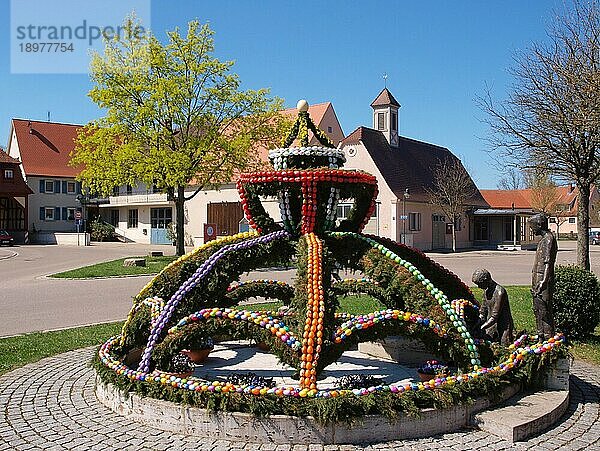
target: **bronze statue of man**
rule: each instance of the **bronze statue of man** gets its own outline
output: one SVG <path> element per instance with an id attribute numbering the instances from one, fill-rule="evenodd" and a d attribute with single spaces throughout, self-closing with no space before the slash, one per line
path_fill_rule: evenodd
<path id="1" fill-rule="evenodd" d="M 475 271 L 472 276 L 472 281 L 480 288 L 484 290 L 483 294 L 483 298 L 480 309 L 480 316 L 481 328 L 492 341 L 499 342 L 505 346 L 512 344 L 514 340 L 513 329 L 514 331 L 514 325 L 507 293 L 505 288 L 492 279 L 491 275 L 488 270 L 482 268 Z"/>
<path id="2" fill-rule="evenodd" d="M 532 286 L 531 291 L 533 299 L 533 310 L 535 315 L 538 338 L 541 342 L 555 335 L 552 301 L 554 288 L 555 278 L 554 268 L 557 254 L 557 243 L 555 237 L 548 228 L 548 221 L 546 216 L 540 213 L 531 217 L 529 221 L 530 226 L 535 235 L 540 235 L 541 239 L 538 243 L 532 273 Z"/>

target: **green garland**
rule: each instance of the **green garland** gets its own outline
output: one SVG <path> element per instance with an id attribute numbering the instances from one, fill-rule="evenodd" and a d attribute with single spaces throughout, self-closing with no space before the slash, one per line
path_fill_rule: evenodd
<path id="1" fill-rule="evenodd" d="M 308 112 L 299 112 L 296 120 L 293 125 L 291 130 L 287 137 L 282 141 L 282 147 L 287 148 L 291 147 L 297 138 L 301 146 L 306 147 L 309 145 L 308 132 L 309 128 L 311 130 L 321 145 L 330 148 L 335 148 L 335 146 L 325 133 L 315 126 Z"/>
<path id="2" fill-rule="evenodd" d="M 569 356 L 565 346 L 539 356 L 528 357 L 521 366 L 502 377 L 494 376 L 471 380 L 467 383 L 439 389 L 407 392 L 400 396 L 387 392 L 377 392 L 364 396 L 346 396 L 335 398 L 296 398 L 272 396 L 256 396 L 239 393 L 200 392 L 175 389 L 161 384 L 143 381 L 133 381 L 126 377 L 120 376 L 101 362 L 96 352 L 92 364 L 101 380 L 116 387 L 121 391 L 206 409 L 210 411 L 241 412 L 250 413 L 258 417 L 266 417 L 279 414 L 300 417 L 312 417 L 321 424 L 360 422 L 365 415 L 382 415 L 393 420 L 402 414 L 412 417 L 419 417 L 422 409 L 430 408 L 441 409 L 462 404 L 469 404 L 478 398 L 487 398 L 494 402 L 499 400 L 499 394 L 510 384 L 522 384 L 523 388 L 536 387 L 547 373 L 548 366 L 557 360 Z"/>

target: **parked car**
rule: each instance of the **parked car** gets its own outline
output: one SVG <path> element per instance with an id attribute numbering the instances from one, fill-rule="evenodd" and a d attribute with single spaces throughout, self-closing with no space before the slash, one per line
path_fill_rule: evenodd
<path id="1" fill-rule="evenodd" d="M 7 232 L 3 230 L 0 230 L 0 245 L 6 244 L 10 246 L 14 246 L 14 238 Z"/>
<path id="2" fill-rule="evenodd" d="M 600 244 L 600 231 L 590 231 L 589 234 L 589 240 L 590 244 L 596 245 Z"/>

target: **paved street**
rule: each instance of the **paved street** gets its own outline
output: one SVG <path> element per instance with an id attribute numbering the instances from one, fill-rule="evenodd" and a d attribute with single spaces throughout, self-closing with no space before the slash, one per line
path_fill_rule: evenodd
<path id="1" fill-rule="evenodd" d="M 552 429 L 528 440 L 514 444 L 479 430 L 466 430 L 418 440 L 408 440 L 361 446 L 339 445 L 326 446 L 310 444 L 295 445 L 253 444 L 206 439 L 166 432 L 131 422 L 107 409 L 97 401 L 94 392 L 94 374 L 87 364 L 94 350 L 89 348 L 73 351 L 28 365 L 0 377 L 0 451 L 43 450 L 133 450 L 137 451 L 164 450 L 200 450 L 227 451 L 231 450 L 340 451 L 371 450 L 600 450 L 600 374 L 597 368 L 581 362 L 575 362 L 571 378 L 571 397 L 568 410 Z"/>
<path id="2" fill-rule="evenodd" d="M 45 275 L 94 263 L 129 256 L 146 255 L 150 249 L 162 250 L 167 254 L 173 252 L 174 247 L 116 243 L 96 243 L 89 247 L 51 246 L 32 245 L 0 248 L 0 317 L 4 319 L 0 327 L 0 337 L 14 334 L 53 329 L 124 319 L 131 306 L 131 299 L 149 280 L 151 276 L 110 279 L 84 280 L 48 279 Z M 472 251 L 455 254 L 430 253 L 429 256 L 455 273 L 470 285 L 470 277 L 474 269 L 482 266 L 490 270 L 497 281 L 504 284 L 528 285 L 534 256 L 532 251 Z M 559 245 L 558 264 L 575 263 L 575 243 L 560 241 Z M 591 250 L 592 269 L 600 275 L 600 246 L 593 246 Z M 248 277 L 253 278 L 277 278 L 290 279 L 290 271 L 283 275 L 260 271 Z"/>

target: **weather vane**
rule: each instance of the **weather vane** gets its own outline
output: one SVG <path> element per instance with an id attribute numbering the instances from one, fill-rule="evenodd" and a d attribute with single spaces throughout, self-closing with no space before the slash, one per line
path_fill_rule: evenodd
<path id="1" fill-rule="evenodd" d="M 387 80 L 388 76 L 387 73 L 385 73 L 383 74 L 384 84 L 385 89 L 387 86 Z"/>

